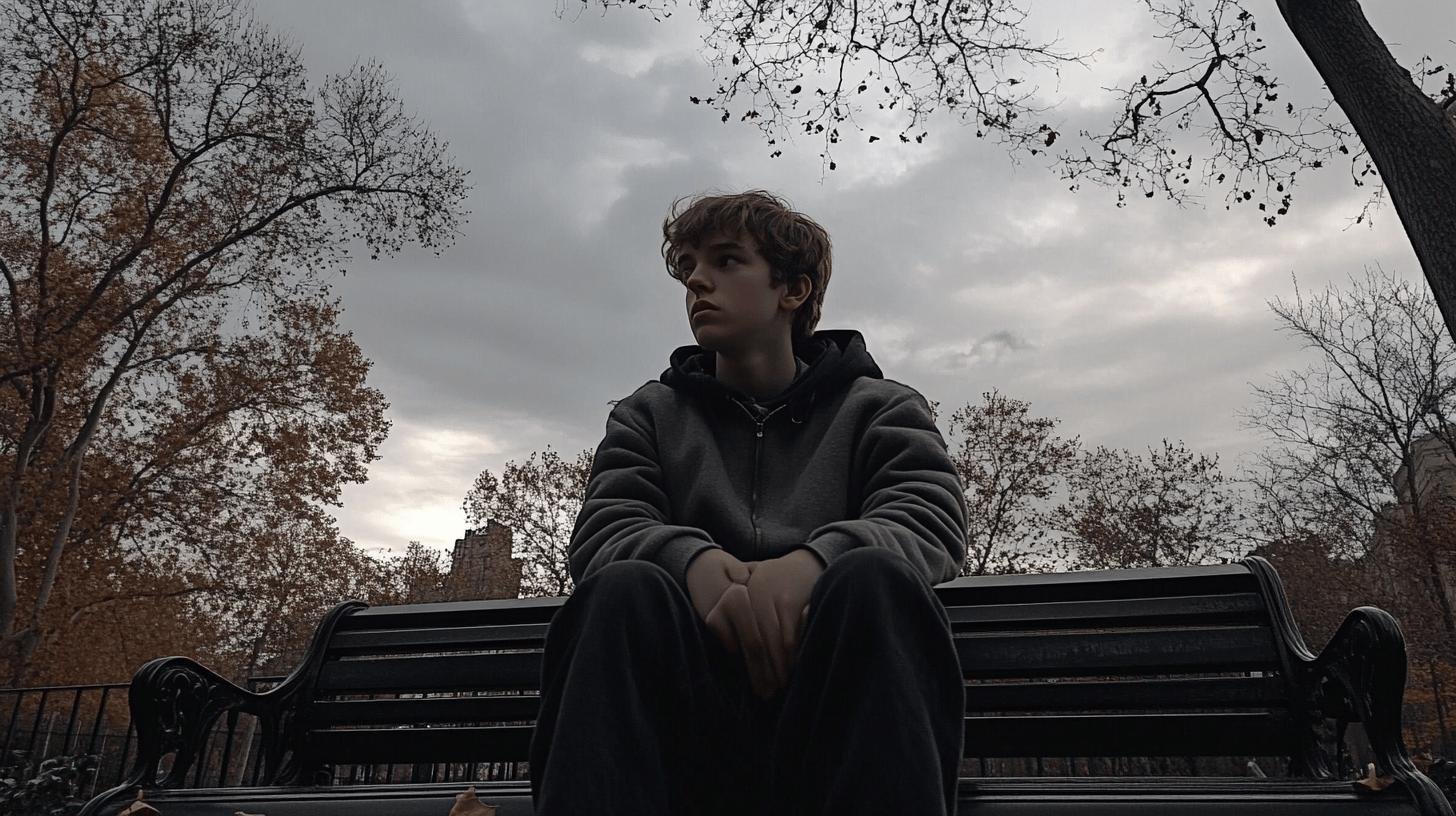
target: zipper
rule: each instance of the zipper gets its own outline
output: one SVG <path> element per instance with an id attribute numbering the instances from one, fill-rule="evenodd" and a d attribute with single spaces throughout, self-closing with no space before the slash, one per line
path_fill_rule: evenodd
<path id="1" fill-rule="evenodd" d="M 758 476 L 764 425 L 769 418 L 788 405 L 782 404 L 760 418 L 754 416 L 744 404 L 735 399 L 728 398 L 741 408 L 755 424 L 754 461 L 751 479 L 751 499 L 750 512 L 754 536 L 753 547 L 753 557 L 749 560 L 759 560 L 758 556 L 761 543 L 761 532 L 757 524 Z"/>

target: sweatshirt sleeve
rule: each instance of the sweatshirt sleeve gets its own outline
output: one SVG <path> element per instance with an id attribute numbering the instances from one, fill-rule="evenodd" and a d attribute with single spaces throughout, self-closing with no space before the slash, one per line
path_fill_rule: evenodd
<path id="1" fill-rule="evenodd" d="M 929 405 L 919 393 L 907 387 L 876 410 L 855 451 L 855 470 L 864 481 L 859 518 L 828 523 L 813 531 L 804 546 L 814 552 L 827 565 L 846 552 L 863 546 L 880 547 L 901 553 L 933 585 L 956 578 L 966 555 L 967 513 L 963 489 L 943 439 L 930 414 Z"/>
<path id="2" fill-rule="evenodd" d="M 668 500 L 662 484 L 662 471 L 650 418 L 628 398 L 618 403 L 609 414 L 605 434 L 594 455 L 583 504 L 577 516 L 568 550 L 568 572 L 577 585 L 612 560 L 644 559 L 661 565 L 686 593 L 686 572 L 690 561 L 699 553 L 717 546 L 703 529 L 669 523 Z"/>

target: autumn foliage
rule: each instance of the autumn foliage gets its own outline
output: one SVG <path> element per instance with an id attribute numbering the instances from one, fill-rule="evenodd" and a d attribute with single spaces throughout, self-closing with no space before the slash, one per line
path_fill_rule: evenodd
<path id="1" fill-rule="evenodd" d="M 442 144 L 404 112 L 379 66 L 360 65 L 311 89 L 296 49 L 223 0 L 125 0 L 105 4 L 75 0 L 12 0 L 0 4 L 0 429 L 0 649 L 9 680 L 111 680 L 125 678 L 140 659 L 170 652 L 224 653 L 251 667 L 297 637 L 301 622 L 358 586 L 370 559 L 340 536 L 324 507 L 338 504 L 341 485 L 361 481 L 388 429 L 383 395 L 366 383 L 370 364 L 340 321 L 326 273 L 348 259 L 350 242 L 378 255 L 411 241 L 432 248 L 452 240 L 466 186 Z"/>

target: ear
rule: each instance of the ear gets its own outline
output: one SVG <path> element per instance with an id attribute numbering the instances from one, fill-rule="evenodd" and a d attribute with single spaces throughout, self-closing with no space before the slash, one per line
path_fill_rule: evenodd
<path id="1" fill-rule="evenodd" d="M 800 275 L 786 283 L 784 292 L 781 296 L 781 306 L 787 310 L 794 311 L 807 302 L 813 292 L 813 285 L 808 275 Z"/>

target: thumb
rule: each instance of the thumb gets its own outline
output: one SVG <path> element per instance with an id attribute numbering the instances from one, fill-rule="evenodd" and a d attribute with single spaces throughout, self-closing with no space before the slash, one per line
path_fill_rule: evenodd
<path id="1" fill-rule="evenodd" d="M 741 562 L 734 560 L 726 564 L 726 573 L 729 579 L 735 583 L 747 583 L 751 576 L 752 571 L 750 567 Z"/>

